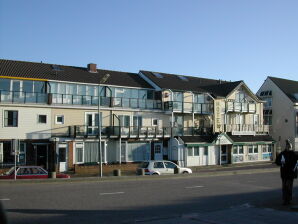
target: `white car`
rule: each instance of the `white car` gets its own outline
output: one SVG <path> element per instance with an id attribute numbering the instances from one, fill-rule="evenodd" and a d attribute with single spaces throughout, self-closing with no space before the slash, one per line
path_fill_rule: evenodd
<path id="1" fill-rule="evenodd" d="M 151 161 L 146 161 L 141 164 L 140 168 L 143 169 L 144 169 L 146 175 L 155 175 L 170 174 L 174 174 L 175 168 L 178 168 L 179 173 L 182 174 L 191 174 L 192 172 L 193 171 L 189 168 L 187 168 L 181 167 L 174 163 L 170 161 L 160 160 L 159 161 L 155 160 L 149 160 Z"/>

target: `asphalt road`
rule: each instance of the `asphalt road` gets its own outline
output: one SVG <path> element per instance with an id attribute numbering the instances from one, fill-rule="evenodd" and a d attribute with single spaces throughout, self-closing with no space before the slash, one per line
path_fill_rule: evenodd
<path id="1" fill-rule="evenodd" d="M 0 183 L 0 199 L 7 212 L 8 219 L 10 224 L 25 223 L 35 224 L 40 223 L 44 224 L 51 223 L 73 223 L 145 223 L 145 220 L 160 220 L 185 214 L 198 213 L 210 213 L 224 209 L 245 206 L 280 209 L 288 209 L 281 206 L 281 183 L 278 172 L 266 173 L 244 174 L 239 175 L 180 178 L 175 179 L 169 178 L 162 179 L 160 178 L 133 180 L 108 181 L 74 182 L 20 183 L 22 184 Z M 295 203 L 298 204 L 298 180 L 294 185 Z"/>

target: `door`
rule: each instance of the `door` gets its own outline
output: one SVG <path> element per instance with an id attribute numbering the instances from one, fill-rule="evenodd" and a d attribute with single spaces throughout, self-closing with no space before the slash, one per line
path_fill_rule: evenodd
<path id="1" fill-rule="evenodd" d="M 227 164 L 228 160 L 227 145 L 223 145 L 219 146 L 221 147 L 221 164 Z"/>
<path id="2" fill-rule="evenodd" d="M 201 156 L 202 154 L 201 159 L 201 165 L 208 165 L 208 153 L 209 155 L 208 151 L 208 147 L 201 147 L 200 154 Z"/>
<path id="3" fill-rule="evenodd" d="M 154 160 L 163 160 L 163 147 L 162 143 L 154 143 Z"/>
<path id="4" fill-rule="evenodd" d="M 178 166 L 172 162 L 164 162 L 165 167 L 166 169 L 166 173 L 169 174 L 174 174 L 174 169 Z"/>
<path id="5" fill-rule="evenodd" d="M 66 172 L 68 167 L 67 166 L 67 152 L 68 152 L 67 148 L 67 144 L 59 144 L 58 147 L 58 157 L 59 171 L 62 172 Z"/>
<path id="6" fill-rule="evenodd" d="M 98 113 L 86 113 L 86 121 L 85 119 L 87 131 L 87 135 L 97 135 L 98 133 Z"/>
<path id="7" fill-rule="evenodd" d="M 44 169 L 48 169 L 48 145 L 46 144 L 37 144 L 39 145 L 35 145 L 34 147 L 36 151 L 36 165 L 39 166 L 43 167 Z"/>

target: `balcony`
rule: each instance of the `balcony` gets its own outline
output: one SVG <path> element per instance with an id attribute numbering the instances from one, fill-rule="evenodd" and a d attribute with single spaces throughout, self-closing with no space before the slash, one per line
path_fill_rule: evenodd
<path id="1" fill-rule="evenodd" d="M 104 107 L 114 107 L 123 108 L 144 109 L 161 109 L 161 101 L 155 100 L 144 99 L 132 98 L 108 97 L 100 97 L 100 105 Z M 98 106 L 98 96 L 73 95 L 69 94 L 52 94 L 52 104 L 72 105 L 93 106 Z"/>
<path id="2" fill-rule="evenodd" d="M 206 115 L 213 114 L 214 109 L 213 104 L 214 103 L 195 103 L 187 102 L 171 101 L 167 101 L 169 102 L 164 102 L 164 107 L 166 111 L 177 112 L 189 113 L 208 114 Z"/>
<path id="3" fill-rule="evenodd" d="M 194 127 L 184 128 L 173 127 L 175 128 L 168 127 L 155 127 L 157 126 L 139 127 L 132 126 L 128 127 L 110 126 L 103 126 L 101 130 L 101 134 L 102 138 L 120 138 L 118 137 L 125 138 L 168 138 L 172 136 L 185 136 L 202 135 L 206 135 L 212 133 L 212 127 L 204 128 Z M 98 126 L 92 126 L 78 125 L 76 126 L 66 126 L 61 128 L 53 129 L 52 132 L 52 137 L 58 137 L 81 138 L 98 138 Z"/>
<path id="4" fill-rule="evenodd" d="M 251 113 L 255 113 L 256 111 L 256 104 L 254 103 L 247 103 L 231 102 L 227 102 L 226 104 L 226 108 L 227 112 L 234 112 Z"/>
<path id="5" fill-rule="evenodd" d="M 24 104 L 28 103 L 39 104 L 46 104 L 48 101 L 48 94 L 44 93 L 31 92 L 15 91 L 8 91 L 0 90 L 0 103 L 9 103 Z"/>
<path id="6" fill-rule="evenodd" d="M 225 132 L 238 132 L 244 134 L 264 133 L 269 133 L 270 129 L 270 125 L 254 125 L 250 124 L 246 125 L 247 124 L 243 124 L 241 125 L 225 125 Z"/>

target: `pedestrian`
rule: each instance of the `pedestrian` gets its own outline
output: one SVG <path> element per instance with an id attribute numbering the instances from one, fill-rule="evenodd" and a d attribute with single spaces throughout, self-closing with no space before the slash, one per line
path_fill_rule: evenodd
<path id="1" fill-rule="evenodd" d="M 282 181 L 282 190 L 283 204 L 286 205 L 290 204 L 292 199 L 292 195 L 293 183 L 294 179 L 297 178 L 297 156 L 293 150 L 292 149 L 292 145 L 289 139 L 287 140 L 286 141 L 286 145 L 285 150 L 280 153 L 277 157 L 276 160 L 276 164 L 281 167 L 280 168 L 280 173 Z"/>

